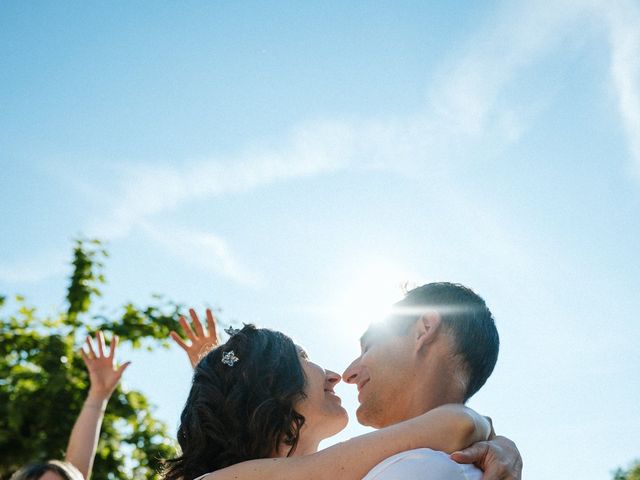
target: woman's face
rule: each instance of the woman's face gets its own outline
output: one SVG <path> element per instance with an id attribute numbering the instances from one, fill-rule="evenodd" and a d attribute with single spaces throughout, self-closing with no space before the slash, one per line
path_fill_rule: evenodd
<path id="1" fill-rule="evenodd" d="M 50 470 L 48 470 L 41 476 L 40 476 L 39 480 L 64 480 L 62 476 L 57 473 Z"/>
<path id="2" fill-rule="evenodd" d="M 340 397 L 335 394 L 334 388 L 341 378 L 337 373 L 327 370 L 310 361 L 306 353 L 302 348 L 298 347 L 300 361 L 306 377 L 305 393 L 306 397 L 295 406 L 296 411 L 305 417 L 305 422 L 303 428 L 304 436 L 312 435 L 320 440 L 335 435 L 346 427 L 348 420 L 348 414 L 342 406 Z"/>

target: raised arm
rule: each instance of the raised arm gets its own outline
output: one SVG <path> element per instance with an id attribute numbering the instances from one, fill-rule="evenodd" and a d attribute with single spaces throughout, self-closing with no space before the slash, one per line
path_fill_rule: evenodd
<path id="1" fill-rule="evenodd" d="M 254 460 L 234 465 L 207 475 L 203 480 L 336 480 L 361 480 L 373 467 L 386 458 L 403 451 L 424 447 L 450 452 L 480 440 L 486 440 L 492 429 L 488 420 L 471 410 L 461 405 L 446 405 L 432 410 L 416 418 L 351 439 L 311 455 L 296 457 Z"/>
<path id="2" fill-rule="evenodd" d="M 81 354 L 90 376 L 90 387 L 87 398 L 75 423 L 69 439 L 65 459 L 79 469 L 85 479 L 89 480 L 97 447 L 102 422 L 107 403 L 123 373 L 131 362 L 127 362 L 117 368 L 113 365 L 118 339 L 115 335 L 110 344 L 109 353 L 105 355 L 106 346 L 102 332 L 96 333 L 97 354 L 90 337 L 86 338 L 87 353 L 82 349 Z"/>
<path id="3" fill-rule="evenodd" d="M 171 337 L 186 353 L 193 368 L 206 353 L 218 345 L 216 326 L 215 319 L 211 310 L 207 308 L 206 313 L 208 331 L 203 327 L 194 309 L 190 309 L 189 312 L 193 322 L 193 329 L 184 316 L 180 317 L 179 321 L 183 331 L 190 341 L 190 343 L 186 343 L 176 331 L 169 332 Z"/>

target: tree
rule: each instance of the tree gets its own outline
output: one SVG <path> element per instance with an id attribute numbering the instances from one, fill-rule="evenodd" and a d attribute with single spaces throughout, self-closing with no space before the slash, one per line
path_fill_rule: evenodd
<path id="1" fill-rule="evenodd" d="M 640 480 L 640 460 L 633 463 L 628 470 L 624 470 L 619 467 L 614 473 L 613 480 Z"/>
<path id="2" fill-rule="evenodd" d="M 20 296 L 15 297 L 17 306 L 11 314 L 5 313 L 5 297 L 0 297 L 0 479 L 8 478 L 10 474 L 26 463 L 63 457 L 70 431 L 83 403 L 88 385 L 88 374 L 78 353 L 83 337 L 100 330 L 117 334 L 123 343 L 129 343 L 134 349 L 168 347 L 169 333 L 177 328 L 180 305 L 158 296 L 153 297 L 155 304 L 142 308 L 130 302 L 113 314 L 91 314 L 94 299 L 101 295 L 100 285 L 105 283 L 103 260 L 109 255 L 98 240 L 77 240 L 73 252 L 73 270 L 67 290 L 65 310 L 52 316 L 42 316 Z M 153 407 L 141 392 L 125 391 L 119 386 L 109 402 L 102 426 L 102 431 L 93 471 L 93 479 L 157 478 L 162 459 L 175 456 L 174 442 L 169 440 L 166 426 L 152 416 Z"/>

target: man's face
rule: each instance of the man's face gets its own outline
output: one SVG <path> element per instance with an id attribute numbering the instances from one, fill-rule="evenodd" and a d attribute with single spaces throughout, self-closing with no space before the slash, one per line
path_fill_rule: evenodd
<path id="1" fill-rule="evenodd" d="M 345 382 L 357 385 L 359 406 L 356 412 L 359 423 L 377 428 L 383 427 L 403 420 L 406 413 L 410 395 L 408 387 L 412 386 L 415 373 L 415 358 L 411 333 L 403 334 L 396 334 L 379 327 L 370 327 L 361 338 L 361 355 L 353 361 L 343 374 L 343 378 Z"/>

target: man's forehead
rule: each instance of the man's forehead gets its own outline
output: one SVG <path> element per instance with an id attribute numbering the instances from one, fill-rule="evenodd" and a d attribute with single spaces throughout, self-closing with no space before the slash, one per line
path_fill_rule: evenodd
<path id="1" fill-rule="evenodd" d="M 383 338 L 389 334 L 388 324 L 386 322 L 380 323 L 371 324 L 363 334 L 360 338 L 360 344 L 362 345 L 370 343 L 381 338 Z"/>
<path id="2" fill-rule="evenodd" d="M 365 332 L 364 332 L 360 338 L 360 344 L 363 345 L 369 341 L 370 341 L 372 334 L 372 330 L 371 332 L 372 326 L 369 326 Z"/>
<path id="3" fill-rule="evenodd" d="M 386 317 L 382 321 L 373 323 L 370 325 L 360 338 L 360 344 L 370 343 L 381 339 L 385 339 L 394 334 L 402 330 L 402 325 L 415 320 L 426 311 L 425 307 L 416 307 L 410 306 L 408 307 L 398 303 L 394 307 L 393 311 Z"/>

